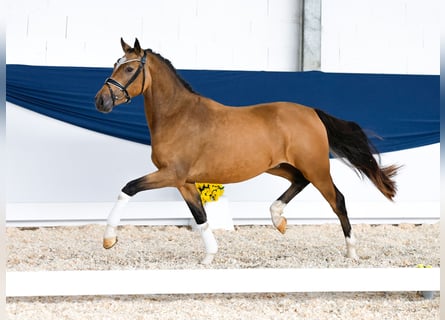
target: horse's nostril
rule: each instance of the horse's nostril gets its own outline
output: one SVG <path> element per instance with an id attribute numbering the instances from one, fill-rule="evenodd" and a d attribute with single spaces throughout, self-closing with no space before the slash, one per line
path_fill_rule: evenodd
<path id="1" fill-rule="evenodd" d="M 101 112 L 106 113 L 110 112 L 112 110 L 113 106 L 112 100 L 110 99 L 106 96 L 105 97 L 102 95 L 98 95 L 97 97 L 96 95 L 95 101 L 96 109 Z"/>
<path id="2" fill-rule="evenodd" d="M 103 110 L 105 105 L 105 101 L 102 95 L 98 95 L 100 96 L 97 96 L 95 100 L 96 108 L 97 109 L 100 111 L 102 111 Z"/>
<path id="3" fill-rule="evenodd" d="M 101 95 L 97 97 L 96 98 L 96 106 L 98 107 L 103 106 L 104 101 L 103 100 L 102 96 Z"/>

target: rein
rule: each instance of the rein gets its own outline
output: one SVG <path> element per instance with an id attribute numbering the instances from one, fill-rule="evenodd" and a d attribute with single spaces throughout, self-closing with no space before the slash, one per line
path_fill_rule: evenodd
<path id="1" fill-rule="evenodd" d="M 118 67 L 124 64 L 136 61 L 140 62 L 138 69 L 136 71 L 125 85 L 123 85 L 119 82 L 115 80 L 110 77 L 105 80 L 105 84 L 106 84 L 110 92 L 111 97 L 113 102 L 113 106 L 115 105 L 115 101 L 121 99 L 122 97 L 115 96 L 111 88 L 111 85 L 117 87 L 120 91 L 124 93 L 126 99 L 125 103 L 131 103 L 131 98 L 127 90 L 127 89 L 136 79 L 142 70 L 143 77 L 142 81 L 142 85 L 140 94 L 142 94 L 144 89 L 145 83 L 145 69 L 146 57 L 147 53 L 144 49 L 144 56 L 140 59 L 133 59 L 119 63 Z"/>

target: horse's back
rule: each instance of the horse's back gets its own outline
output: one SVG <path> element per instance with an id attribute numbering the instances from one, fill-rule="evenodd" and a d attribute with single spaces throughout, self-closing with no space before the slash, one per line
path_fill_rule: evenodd
<path id="1" fill-rule="evenodd" d="M 317 114 L 313 108 L 299 104 L 288 102 L 273 102 L 244 107 L 229 108 L 228 112 L 231 113 L 229 127 L 235 130 L 239 140 L 237 143 L 243 144 L 245 148 L 253 143 L 263 151 L 269 151 L 274 160 L 273 163 L 282 162 L 287 162 L 296 165 L 306 165 L 306 163 L 322 157 L 327 159 L 329 154 L 329 145 L 325 128 Z"/>
<path id="2" fill-rule="evenodd" d="M 325 128 L 319 117 L 313 108 L 300 104 L 288 102 L 273 102 L 244 107 L 236 108 L 238 115 L 245 125 L 252 126 L 258 125 L 259 126 L 264 125 L 265 129 L 270 136 L 276 135 L 276 139 L 285 141 L 289 144 L 310 145 L 314 143 L 320 144 L 323 140 L 323 145 L 327 146 L 327 138 Z"/>

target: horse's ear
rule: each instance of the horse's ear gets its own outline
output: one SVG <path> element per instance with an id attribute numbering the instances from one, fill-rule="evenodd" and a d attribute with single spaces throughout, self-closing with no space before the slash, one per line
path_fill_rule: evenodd
<path id="1" fill-rule="evenodd" d="M 127 53 L 131 48 L 123 39 L 122 37 L 121 39 L 121 45 L 124 52 L 125 53 Z"/>
<path id="2" fill-rule="evenodd" d="M 136 37 L 134 45 L 134 49 L 136 54 L 140 54 L 142 51 L 140 44 L 138 39 Z"/>

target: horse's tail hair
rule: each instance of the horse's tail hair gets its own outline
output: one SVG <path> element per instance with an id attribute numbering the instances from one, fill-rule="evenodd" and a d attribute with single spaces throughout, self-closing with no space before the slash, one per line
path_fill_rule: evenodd
<path id="1" fill-rule="evenodd" d="M 316 109 L 315 110 L 325 127 L 327 132 L 331 153 L 342 160 L 351 167 L 356 169 L 361 177 L 364 175 L 368 177 L 383 195 L 392 201 L 397 191 L 396 183 L 392 178 L 396 175 L 400 166 L 392 165 L 384 167 L 380 167 L 373 155 L 374 154 L 378 156 L 378 152 L 360 126 L 354 122 L 342 120 L 329 115 L 320 110 Z"/>

